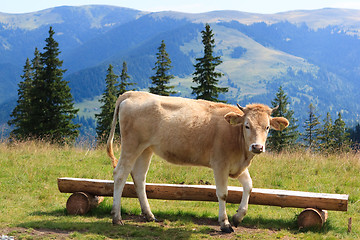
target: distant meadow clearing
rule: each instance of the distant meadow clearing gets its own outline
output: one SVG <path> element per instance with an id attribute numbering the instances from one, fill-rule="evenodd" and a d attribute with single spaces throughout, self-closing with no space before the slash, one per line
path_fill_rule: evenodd
<path id="1" fill-rule="evenodd" d="M 142 219 L 138 199 L 123 198 L 123 212 L 124 226 L 112 226 L 111 215 L 112 198 L 108 197 L 95 209 L 83 216 L 72 216 L 67 214 L 65 207 L 69 194 L 60 193 L 57 187 L 57 177 L 69 177 L 103 179 L 112 180 L 112 167 L 104 149 L 93 150 L 71 147 L 56 147 L 43 142 L 12 143 L 0 143 L 0 235 L 13 236 L 17 239 L 162 239 L 320 239 L 360 239 L 360 154 L 342 153 L 327 156 L 302 152 L 276 154 L 268 153 L 255 157 L 250 168 L 254 187 L 343 194 L 349 194 L 348 212 L 329 211 L 329 217 L 322 229 L 299 230 L 296 223 L 296 217 L 303 209 L 250 205 L 248 213 L 241 225 L 235 229 L 235 233 L 225 235 L 221 233 L 217 222 L 218 206 L 216 202 L 175 201 L 165 200 L 149 200 L 153 212 L 160 222 L 147 223 Z M 205 168 L 173 166 L 154 155 L 147 177 L 147 182 L 155 183 L 196 184 L 210 183 L 215 185 L 212 170 Z M 228 215 L 232 216 L 238 208 L 238 204 L 227 204 Z M 348 233 L 348 219 L 352 217 L 352 231 Z M 237 180 L 229 179 L 229 185 L 240 186 Z"/>

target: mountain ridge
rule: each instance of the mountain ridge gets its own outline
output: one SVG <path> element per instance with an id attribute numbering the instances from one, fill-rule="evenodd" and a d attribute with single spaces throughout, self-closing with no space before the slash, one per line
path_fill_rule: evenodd
<path id="1" fill-rule="evenodd" d="M 89 15 L 89 20 L 93 19 L 95 26 L 92 27 L 106 26 L 106 24 L 102 25 L 97 25 L 95 23 L 107 18 L 110 14 L 113 18 L 117 19 L 115 23 L 122 23 L 118 17 L 114 16 L 114 13 L 124 12 L 128 13 L 128 17 L 135 19 L 137 17 L 149 13 L 146 12 L 129 8 L 113 6 L 105 5 L 84 5 L 82 6 L 61 6 L 28 13 L 18 14 L 4 13 L 0 12 L 0 23 L 7 25 L 13 28 L 18 28 L 26 30 L 33 30 L 42 26 L 47 26 L 53 24 L 57 24 L 66 21 L 65 17 L 75 18 L 77 15 L 70 15 L 69 12 L 75 14 L 83 14 L 85 13 Z M 100 15 L 99 11 L 103 11 Z"/>
<path id="2" fill-rule="evenodd" d="M 252 24 L 258 22 L 263 22 L 271 24 L 283 21 L 287 21 L 293 23 L 305 23 L 314 29 L 321 28 L 331 25 L 344 26 L 353 26 L 360 27 L 360 10 L 341 8 L 326 8 L 311 10 L 296 10 L 267 14 L 245 12 L 236 10 L 221 10 L 199 13 L 189 13 L 174 11 L 170 11 L 150 12 L 138 10 L 130 8 L 106 5 L 85 5 L 81 6 L 61 6 L 28 13 L 18 14 L 6 13 L 0 12 L 0 23 L 12 26 L 16 25 L 16 27 L 29 30 L 35 28 L 28 24 L 35 22 L 42 23 L 42 25 L 47 25 L 57 23 L 62 20 L 61 14 L 54 19 L 54 13 L 64 12 L 62 10 L 71 10 L 76 12 L 87 11 L 92 15 L 91 10 L 98 9 L 109 11 L 124 11 L 133 12 L 137 18 L 146 15 L 151 15 L 155 17 L 160 17 L 166 15 L 170 15 L 174 18 L 187 18 L 196 22 L 202 22 L 229 21 L 235 20 L 245 24 Z M 50 22 L 38 21 L 44 18 L 44 15 L 52 15 Z M 322 20 L 318 21 L 321 16 Z M 33 22 L 29 21 L 33 18 Z"/>

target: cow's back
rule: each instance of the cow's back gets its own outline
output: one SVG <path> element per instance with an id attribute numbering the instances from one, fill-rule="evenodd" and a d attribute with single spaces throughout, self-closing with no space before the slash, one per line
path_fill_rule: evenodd
<path id="1" fill-rule="evenodd" d="M 173 163 L 182 164 L 210 166 L 211 154 L 215 151 L 214 146 L 228 142 L 226 146 L 231 147 L 231 142 L 236 142 L 238 136 L 234 131 L 234 127 L 230 126 L 224 119 L 224 115 L 229 112 L 240 112 L 237 108 L 230 105 L 199 100 L 195 100 L 175 97 L 165 97 L 142 92 L 128 92 L 121 96 L 120 113 L 120 120 L 122 141 L 131 141 L 136 138 L 139 143 L 151 148 L 159 156 Z"/>

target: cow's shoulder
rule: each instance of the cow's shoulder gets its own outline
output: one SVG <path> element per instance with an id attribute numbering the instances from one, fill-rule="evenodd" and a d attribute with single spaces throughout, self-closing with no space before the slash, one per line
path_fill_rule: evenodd
<path id="1" fill-rule="evenodd" d="M 203 100 L 196 100 L 198 103 L 203 105 L 206 110 L 211 114 L 215 114 L 216 115 L 218 114 L 223 116 L 228 113 L 231 112 L 236 112 L 234 113 L 242 114 L 238 107 L 229 104 L 214 102 Z"/>

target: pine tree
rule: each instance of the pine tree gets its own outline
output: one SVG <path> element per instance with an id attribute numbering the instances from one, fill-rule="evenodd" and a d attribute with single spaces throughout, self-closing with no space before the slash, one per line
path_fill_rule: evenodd
<path id="1" fill-rule="evenodd" d="M 79 125 L 73 123 L 73 118 L 74 120 L 79 109 L 75 109 L 73 99 L 68 82 L 63 79 L 63 74 L 67 71 L 60 68 L 64 62 L 57 57 L 60 55 L 59 45 L 54 38 L 55 33 L 50 26 L 49 33 L 49 37 L 45 40 L 46 44 L 44 48 L 44 52 L 40 54 L 40 64 L 44 67 L 39 78 L 41 82 L 39 88 L 40 89 L 33 88 L 33 94 L 41 96 L 41 98 L 37 98 L 37 102 L 34 105 L 38 107 L 41 118 L 40 126 L 42 127 L 36 135 L 46 138 L 49 137 L 52 141 L 61 143 L 75 140 L 79 132 L 77 129 Z"/>
<path id="2" fill-rule="evenodd" d="M 33 119 L 34 113 L 33 115 L 34 108 L 31 93 L 33 86 L 34 79 L 39 79 L 42 70 L 42 66 L 40 62 L 41 59 L 40 54 L 36 47 L 34 53 L 34 59 L 30 62 L 28 58 L 24 67 L 24 75 L 20 76 L 25 80 L 19 83 L 18 98 L 17 105 L 10 116 L 12 119 L 8 123 L 9 125 L 13 125 L 14 128 L 11 133 L 10 136 L 12 139 L 21 140 L 31 139 L 33 137 L 37 137 L 34 133 L 34 127 L 37 124 L 36 119 Z"/>
<path id="3" fill-rule="evenodd" d="M 322 151 L 328 151 L 332 148 L 333 144 L 333 139 L 332 135 L 333 129 L 332 119 L 330 114 L 328 111 L 327 114 L 323 124 L 320 129 L 318 138 L 320 142 L 320 147 Z"/>
<path id="4" fill-rule="evenodd" d="M 32 70 L 29 58 L 27 58 L 23 71 L 24 74 L 20 76 L 23 80 L 18 85 L 18 98 L 16 107 L 13 110 L 10 116 L 12 119 L 8 123 L 10 126 L 13 125 L 13 129 L 10 134 L 11 138 L 19 140 L 24 140 L 30 135 L 28 131 L 29 131 L 29 111 L 31 104 L 29 96 L 29 92 L 32 85 Z"/>
<path id="5" fill-rule="evenodd" d="M 349 129 L 349 134 L 350 134 L 349 136 L 353 143 L 356 143 L 358 146 L 360 143 L 360 123 L 356 123 L 358 124 L 354 127 L 355 128 Z"/>
<path id="6" fill-rule="evenodd" d="M 129 81 L 127 80 L 131 78 L 130 77 L 127 72 L 127 64 L 124 60 L 122 70 L 120 77 L 120 84 L 118 86 L 118 94 L 116 95 L 121 95 L 126 92 L 128 87 L 136 84 L 134 83 L 127 82 Z"/>
<path id="7" fill-rule="evenodd" d="M 334 151 L 338 151 L 340 150 L 342 151 L 346 151 L 350 149 L 350 143 L 349 134 L 346 130 L 346 125 L 344 121 L 343 122 L 341 114 L 339 111 L 338 117 L 334 122 L 332 134 L 333 138 L 333 149 Z"/>
<path id="8" fill-rule="evenodd" d="M 154 76 L 150 77 L 151 81 L 152 79 L 152 84 L 156 86 L 152 87 L 149 87 L 150 92 L 156 94 L 165 96 L 169 96 L 170 94 L 174 94 L 177 92 L 173 90 L 175 86 L 170 86 L 166 85 L 169 84 L 170 80 L 174 78 L 174 76 L 168 74 L 168 70 L 172 69 L 171 62 L 169 55 L 166 51 L 166 46 L 164 42 L 164 40 L 163 39 L 159 48 L 158 47 L 159 52 L 155 55 L 157 55 L 157 61 L 153 70 L 157 70 Z"/>
<path id="9" fill-rule="evenodd" d="M 280 152 L 285 149 L 289 148 L 294 147 L 299 136 L 299 132 L 296 130 L 298 126 L 296 124 L 297 120 L 293 117 L 294 111 L 288 109 L 288 98 L 283 89 L 282 86 L 280 86 L 275 98 L 271 103 L 274 108 L 278 106 L 277 110 L 273 112 L 273 117 L 285 117 L 290 122 L 289 126 L 282 131 L 276 131 L 272 129 L 270 131 L 270 135 L 267 143 L 270 150 Z"/>
<path id="10" fill-rule="evenodd" d="M 213 54 L 213 50 L 215 46 L 214 34 L 213 34 L 209 24 L 206 24 L 205 28 L 202 32 L 202 42 L 204 46 L 204 56 L 201 58 L 196 58 L 197 63 L 194 65 L 195 71 L 193 74 L 193 82 L 199 85 L 192 88 L 192 94 L 196 94 L 196 99 L 203 99 L 211 101 L 220 102 L 218 99 L 220 93 L 224 93 L 228 92 L 228 88 L 222 88 L 217 86 L 219 79 L 223 74 L 215 71 L 216 66 L 220 65 L 222 62 L 220 56 L 214 57 Z"/>
<path id="11" fill-rule="evenodd" d="M 310 150 L 314 150 L 314 149 L 318 144 L 318 136 L 320 131 L 319 129 L 320 121 L 319 123 L 319 118 L 320 117 L 316 116 L 316 110 L 312 103 L 311 105 L 310 103 L 309 108 L 308 117 L 306 121 L 305 119 L 305 129 L 304 140 L 306 144 L 306 145 Z"/>
<path id="12" fill-rule="evenodd" d="M 32 61 L 32 79 L 40 79 L 42 70 L 43 70 L 43 65 L 41 63 L 41 57 L 40 53 L 37 48 L 35 48 L 34 57 Z"/>
<path id="13" fill-rule="evenodd" d="M 28 111 L 26 117 L 26 126 L 21 130 L 25 136 L 18 135 L 22 138 L 28 138 L 48 140 L 53 143 L 64 143 L 72 141 L 78 136 L 78 126 L 72 122 L 79 109 L 74 109 L 73 100 L 68 83 L 61 78 L 65 70 L 60 69 L 63 62 L 58 59 L 59 52 L 58 44 L 53 37 L 55 33 L 51 26 L 49 32 L 49 36 L 46 40 L 46 45 L 44 48 L 44 53 L 40 53 L 35 48 L 35 56 L 32 62 L 31 85 L 25 95 L 29 104 Z M 27 69 L 29 64 L 27 64 Z"/>
<path id="14" fill-rule="evenodd" d="M 118 91 L 116 88 L 117 80 L 118 76 L 114 74 L 113 70 L 113 66 L 110 64 L 107 70 L 107 75 L 105 80 L 106 84 L 106 88 L 103 94 L 101 99 L 98 101 L 103 104 L 100 108 L 101 110 L 100 114 L 96 114 L 95 116 L 97 120 L 97 124 L 96 131 L 98 140 L 101 144 L 105 142 L 110 132 L 111 124 L 113 119 L 113 115 L 116 101 L 118 96 Z"/>

